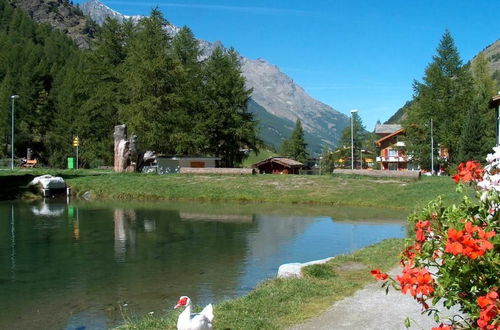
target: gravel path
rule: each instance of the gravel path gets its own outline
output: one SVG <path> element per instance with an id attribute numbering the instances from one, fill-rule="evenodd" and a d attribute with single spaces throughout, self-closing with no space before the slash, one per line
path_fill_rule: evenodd
<path id="1" fill-rule="evenodd" d="M 331 329 L 349 330 L 356 329 L 367 329 L 380 330 L 405 329 L 404 321 L 408 316 L 412 320 L 410 329 L 430 329 L 438 324 L 435 323 L 432 316 L 422 315 L 420 305 L 409 295 L 403 295 L 394 289 L 390 290 L 388 295 L 385 294 L 385 290 L 381 288 L 381 282 L 376 282 L 366 286 L 362 289 L 358 291 L 352 296 L 344 299 L 336 303 L 319 316 L 312 319 L 303 324 L 297 325 L 288 330 Z M 441 308 L 442 312 L 441 317 L 448 315 L 453 314 L 451 311 Z M 399 273 L 400 269 L 396 268 L 390 272 L 393 276 Z"/>

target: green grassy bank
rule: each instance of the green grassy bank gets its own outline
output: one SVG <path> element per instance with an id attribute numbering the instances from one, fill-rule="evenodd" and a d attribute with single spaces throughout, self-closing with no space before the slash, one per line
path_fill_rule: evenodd
<path id="1" fill-rule="evenodd" d="M 165 175 L 128 173 L 123 175 L 109 172 L 85 170 L 74 171 L 66 170 L 37 170 L 0 171 L 0 199 L 11 199 L 18 198 L 27 192 L 26 185 L 34 176 L 47 173 L 62 176 L 78 196 L 89 190 L 94 199 L 137 200 L 187 200 L 290 203 L 363 206 L 413 210 L 439 195 L 443 196 L 446 201 L 457 201 L 459 196 L 455 191 L 453 181 L 448 177 L 424 177 L 420 180 L 376 178 L 340 175 L 325 176 L 286 175 L 225 176 L 221 175 Z"/>
<path id="2" fill-rule="evenodd" d="M 316 315 L 344 297 L 351 295 L 357 290 L 373 280 L 369 273 L 370 269 L 379 268 L 385 272 L 396 265 L 398 252 L 402 250 L 402 240 L 392 239 L 357 251 L 351 254 L 339 256 L 325 264 L 310 266 L 304 269 L 305 277 L 300 279 L 272 279 L 262 283 L 257 288 L 247 295 L 238 299 L 230 300 L 214 306 L 214 329 L 281 329 L 287 326 L 300 323 Z M 175 329 L 176 321 L 180 311 L 176 311 L 162 316 L 147 316 L 137 319 L 126 319 L 127 323 L 120 328 L 127 329 Z M 384 294 L 382 289 L 380 295 Z"/>

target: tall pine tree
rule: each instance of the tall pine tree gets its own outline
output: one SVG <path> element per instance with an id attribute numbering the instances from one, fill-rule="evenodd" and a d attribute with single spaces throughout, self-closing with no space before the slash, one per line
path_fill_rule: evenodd
<path id="1" fill-rule="evenodd" d="M 306 164 L 308 160 L 309 156 L 307 149 L 307 144 L 304 138 L 304 132 L 301 123 L 300 119 L 297 119 L 295 127 L 289 139 L 285 140 L 283 143 L 281 152 L 286 156 L 296 160 L 304 164 Z"/>
<path id="2" fill-rule="evenodd" d="M 257 124 L 252 115 L 248 110 L 247 106 L 251 91 L 245 87 L 245 80 L 241 73 L 241 67 L 237 53 L 232 49 L 226 52 L 218 46 L 206 62 L 204 73 L 204 108 L 203 131 L 206 137 L 205 153 L 222 157 L 222 166 L 232 167 L 242 162 L 244 155 L 241 151 L 242 148 L 257 150 L 261 142 L 258 137 Z"/>
<path id="3" fill-rule="evenodd" d="M 435 144 L 448 149 L 451 161 L 458 157 L 459 145 L 459 139 L 466 114 L 472 105 L 473 99 L 473 83 L 470 71 L 464 68 L 453 39 L 450 33 L 446 30 L 437 48 L 437 54 L 433 56 L 433 60 L 426 68 L 423 81 L 414 83 L 415 98 L 408 110 L 408 115 L 404 123 L 407 135 L 407 145 L 410 153 L 416 161 L 424 168 L 430 169 L 430 132 L 429 121 L 433 119 L 433 131 Z"/>
<path id="4" fill-rule="evenodd" d="M 171 38 L 164 32 L 163 27 L 167 23 L 158 9 L 154 9 L 149 17 L 142 18 L 138 24 L 137 31 L 131 41 L 127 51 L 127 56 L 124 62 L 123 69 L 124 92 L 127 96 L 127 100 L 120 105 L 119 116 L 120 121 L 128 125 L 130 133 L 138 135 L 141 148 L 149 149 L 165 153 L 172 153 L 174 148 L 170 136 L 176 121 L 171 110 L 178 106 L 178 97 L 174 92 L 176 77 L 176 63 L 170 51 L 171 45 Z"/>

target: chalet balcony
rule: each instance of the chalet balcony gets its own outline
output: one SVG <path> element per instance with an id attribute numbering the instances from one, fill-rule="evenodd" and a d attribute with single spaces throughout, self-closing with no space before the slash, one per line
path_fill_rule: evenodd
<path id="1" fill-rule="evenodd" d="M 384 157 L 378 156 L 380 157 L 376 157 L 376 161 L 379 162 L 408 162 L 408 158 L 407 156 L 399 157 Z"/>

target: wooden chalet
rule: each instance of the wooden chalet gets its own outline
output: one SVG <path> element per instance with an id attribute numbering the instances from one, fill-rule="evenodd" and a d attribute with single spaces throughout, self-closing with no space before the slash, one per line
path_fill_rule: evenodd
<path id="1" fill-rule="evenodd" d="M 374 142 L 379 147 L 380 155 L 375 159 L 379 163 L 382 170 L 392 170 L 396 171 L 403 170 L 407 170 L 409 161 L 408 156 L 406 153 L 406 145 L 404 141 L 405 133 L 401 125 L 392 124 L 392 125 L 384 124 L 386 125 L 376 125 L 375 132 L 380 138 Z"/>
<path id="2" fill-rule="evenodd" d="M 258 169 L 258 172 L 262 174 L 266 173 L 267 174 L 299 174 L 299 170 L 303 168 L 304 164 L 289 158 L 283 157 L 271 157 L 252 165 L 252 167 Z"/>

